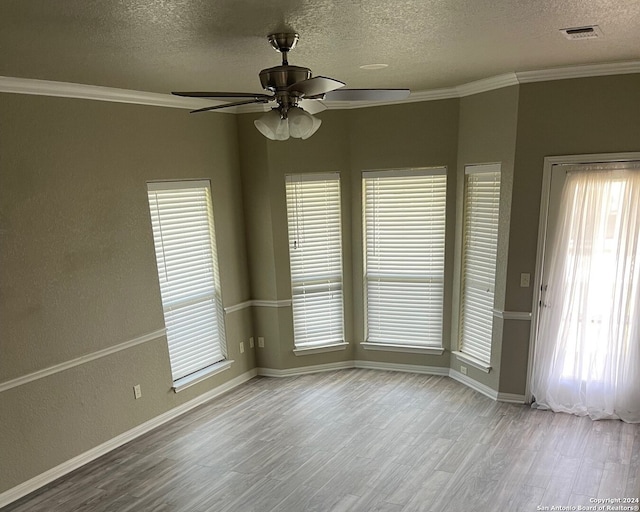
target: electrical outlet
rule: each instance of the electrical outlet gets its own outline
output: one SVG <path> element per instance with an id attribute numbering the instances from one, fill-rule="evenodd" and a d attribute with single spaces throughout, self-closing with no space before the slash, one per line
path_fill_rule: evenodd
<path id="1" fill-rule="evenodd" d="M 141 398 L 142 394 L 141 393 L 141 388 L 140 384 L 133 386 L 134 394 L 134 398 L 137 399 Z"/>
<path id="2" fill-rule="evenodd" d="M 468 367 L 460 365 L 462 366 L 460 366 L 460 371 L 463 375 L 467 375 L 467 368 Z"/>
<path id="3" fill-rule="evenodd" d="M 240 342 L 240 352 L 241 354 L 244 353 L 244 343 L 242 342 Z"/>
<path id="4" fill-rule="evenodd" d="M 258 337 L 258 347 L 260 348 L 264 348 L 264 337 Z"/>
<path id="5" fill-rule="evenodd" d="M 520 287 L 529 287 L 530 285 L 530 274 L 528 273 L 521 273 L 520 278 Z"/>
<path id="6" fill-rule="evenodd" d="M 254 337 L 250 337 L 249 340 L 250 348 L 254 348 Z"/>

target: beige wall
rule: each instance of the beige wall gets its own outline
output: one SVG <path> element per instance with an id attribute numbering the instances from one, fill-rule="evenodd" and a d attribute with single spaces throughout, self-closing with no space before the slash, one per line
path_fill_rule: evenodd
<path id="1" fill-rule="evenodd" d="M 250 299 L 244 231 L 244 218 L 239 171 L 236 120 L 235 115 L 191 116 L 183 110 L 56 98 L 4 94 L 0 96 L 0 383 L 131 340 L 164 327 L 146 191 L 146 181 L 162 179 L 207 178 L 211 180 L 225 306 Z M 251 335 L 251 311 L 246 309 L 226 315 L 229 354 L 237 362 L 228 370 L 178 394 L 173 393 L 166 341 L 162 337 L 0 393 L 0 492 L 5 491 L 255 367 L 254 350 L 239 354 L 238 343 Z M 134 401 L 132 385 L 141 384 L 142 398 Z"/>
<path id="2" fill-rule="evenodd" d="M 369 169 L 445 166 L 449 170 L 448 187 L 447 230 L 453 233 L 455 222 L 456 165 L 458 122 L 458 100 L 448 100 L 404 105 L 324 112 L 318 116 L 324 121 L 318 132 L 307 141 L 291 139 L 285 142 L 268 141 L 258 133 L 252 122 L 259 114 L 240 115 L 239 132 L 243 157 L 241 162 L 247 209 L 247 227 L 250 267 L 252 271 L 253 295 L 255 299 L 287 300 L 291 298 L 284 177 L 287 173 L 341 171 L 345 302 L 345 338 L 352 344 L 344 351 L 298 356 L 294 353 L 291 307 L 259 307 L 254 313 L 256 335 L 265 337 L 265 349 L 258 349 L 259 366 L 281 370 L 357 359 L 429 366 L 449 366 L 448 355 L 432 356 L 365 351 L 358 344 L 364 340 L 361 221 L 361 171 Z M 445 346 L 449 345 L 451 290 L 453 271 L 453 237 L 448 237 L 445 283 L 445 326 L 443 333 Z M 262 155 L 261 161 L 256 161 L 256 155 Z"/>
<path id="3" fill-rule="evenodd" d="M 525 84 L 520 86 L 516 151 L 514 173 L 505 309 L 511 311 L 531 311 L 534 289 L 519 287 L 520 272 L 534 273 L 544 157 L 548 156 L 623 152 L 640 150 L 640 74 L 627 75 L 589 78 Z M 499 390 L 508 393 L 522 393 L 525 387 L 529 345 L 528 326 L 523 326 L 521 321 L 512 321 L 504 326 L 502 357 L 503 361 Z"/>
<path id="4" fill-rule="evenodd" d="M 148 179 L 211 178 L 225 307 L 252 299 L 272 301 L 263 306 L 228 313 L 226 320 L 230 357 L 236 361 L 233 368 L 178 394 L 172 393 L 166 341 L 163 337 L 0 393 L 0 493 L 258 366 L 280 370 L 356 359 L 459 369 L 459 362 L 447 352 L 441 357 L 365 351 L 357 343 L 363 340 L 361 205 L 361 170 L 446 165 L 448 174 L 444 347 L 455 348 L 459 278 L 455 271 L 460 248 L 462 172 L 467 163 L 501 162 L 503 173 L 496 307 L 508 311 L 531 311 L 533 289 L 519 287 L 520 272 L 534 273 L 543 158 L 552 155 L 640 150 L 640 74 L 521 85 L 457 99 L 322 113 L 323 126 L 309 141 L 270 142 L 253 128 L 254 114 L 189 116 L 184 110 L 5 94 L 0 95 L 0 383 L 122 343 L 164 327 L 146 196 Z M 344 351 L 298 357 L 294 356 L 291 308 L 282 302 L 290 298 L 284 181 L 286 172 L 341 171 L 342 175 L 346 339 L 353 343 Z M 529 321 L 494 321 L 493 372 L 486 374 L 469 367 L 469 377 L 501 393 L 524 394 L 528 357 Z M 265 348 L 239 352 L 237 344 L 251 336 L 265 336 Z M 132 385 L 142 384 L 143 399 L 133 400 Z"/>
<path id="5" fill-rule="evenodd" d="M 249 264 L 252 274 L 252 295 L 255 300 L 286 301 L 291 299 L 285 188 L 285 174 L 300 172 L 342 171 L 342 205 L 344 264 L 345 276 L 350 276 L 351 258 L 348 240 L 352 223 L 348 212 L 350 183 L 343 178 L 349 164 L 349 134 L 348 113 L 344 111 L 330 111 L 320 114 L 324 124 L 313 137 L 305 141 L 291 139 L 285 142 L 268 141 L 255 128 L 252 121 L 261 114 L 244 114 L 239 116 L 238 126 L 242 151 L 241 163 L 246 209 Z M 260 367 L 281 370 L 295 367 L 331 363 L 353 358 L 352 346 L 344 351 L 302 356 L 294 356 L 292 313 L 291 306 L 279 307 L 254 307 L 254 329 L 256 336 L 265 337 L 265 348 L 256 348 Z M 349 279 L 345 279 L 345 318 L 348 336 L 351 328 L 351 288 Z"/>
<path id="6" fill-rule="evenodd" d="M 455 243 L 455 256 L 452 311 L 452 350 L 458 350 L 460 284 L 460 272 L 462 256 L 464 178 L 465 166 L 476 164 L 499 163 L 501 167 L 501 188 L 495 295 L 494 303 L 496 309 L 503 310 L 506 290 L 510 216 L 516 142 L 519 89 L 516 85 L 505 88 L 465 97 L 460 100 L 460 127 L 458 139 L 458 184 L 457 189 Z M 497 391 L 501 372 L 503 319 L 494 317 L 491 362 L 491 370 L 487 373 L 459 360 L 452 354 L 451 359 L 451 368 L 460 372 L 460 365 L 466 366 L 469 377 Z"/>
<path id="7" fill-rule="evenodd" d="M 267 158 L 254 168 L 242 165 L 246 202 L 251 205 L 253 217 L 247 219 L 249 237 L 253 229 L 260 239 L 262 249 L 250 253 L 250 268 L 275 280 L 268 295 L 254 294 L 254 298 L 290 299 L 283 174 L 290 172 L 341 170 L 343 190 L 350 187 L 343 209 L 345 259 L 345 283 L 353 300 L 346 300 L 346 335 L 351 351 L 295 358 L 292 354 L 291 308 L 262 308 L 255 314 L 257 334 L 264 324 L 268 346 L 259 353 L 261 366 L 282 369 L 353 359 L 430 366 L 444 366 L 459 370 L 460 362 L 448 353 L 440 357 L 365 351 L 358 344 L 364 337 L 363 325 L 361 211 L 360 172 L 365 169 L 446 165 L 448 169 L 447 245 L 444 347 L 456 350 L 460 277 L 456 270 L 460 257 L 463 171 L 465 165 L 499 162 L 502 168 L 501 210 L 495 306 L 499 311 L 530 313 L 533 289 L 520 287 L 520 272 L 534 274 L 543 158 L 548 155 L 639 150 L 638 74 L 520 85 L 451 100 L 322 113 L 323 127 L 308 141 L 271 142 L 259 137 L 252 123 L 255 115 L 240 116 L 240 135 L 242 151 L 252 154 L 261 152 Z M 521 395 L 525 392 L 530 321 L 494 318 L 492 370 L 487 374 L 466 364 L 470 378 L 499 392 Z"/>
<path id="8" fill-rule="evenodd" d="M 459 100 L 441 100 L 429 102 L 362 109 L 352 111 L 351 134 L 352 221 L 354 226 L 352 237 L 353 250 L 354 308 L 356 312 L 354 320 L 354 342 L 364 341 L 364 296 L 362 259 L 363 250 L 361 230 L 362 222 L 362 204 L 361 171 L 376 169 L 422 167 L 447 167 L 447 187 L 445 263 L 443 332 L 443 346 L 448 349 L 450 345 L 450 333 L 453 267 L 453 234 L 455 225 L 455 207 L 458 127 L 459 119 Z M 446 352 L 441 356 L 365 350 L 358 343 L 356 350 L 356 358 L 360 360 L 427 366 L 441 367 L 449 365 L 449 357 Z"/>

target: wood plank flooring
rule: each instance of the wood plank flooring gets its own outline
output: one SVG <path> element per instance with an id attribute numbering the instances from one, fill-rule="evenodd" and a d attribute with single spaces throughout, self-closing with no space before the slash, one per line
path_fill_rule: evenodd
<path id="1" fill-rule="evenodd" d="M 548 507 L 590 505 L 590 498 L 640 497 L 640 426 L 616 421 L 598 421 L 493 401 L 449 378 L 358 369 L 279 379 L 256 378 L 225 395 L 108 454 L 10 506 L 1 512 L 108 512 L 345 511 L 432 512 L 453 511 L 533 511 Z"/>

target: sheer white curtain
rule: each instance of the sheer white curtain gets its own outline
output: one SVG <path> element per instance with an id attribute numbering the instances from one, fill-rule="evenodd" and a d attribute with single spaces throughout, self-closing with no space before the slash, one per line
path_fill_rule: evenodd
<path id="1" fill-rule="evenodd" d="M 536 350 L 532 392 L 539 407 L 581 415 L 589 415 L 592 419 L 618 418 L 628 422 L 640 422 L 640 167 L 632 164 L 621 164 L 612 169 L 611 164 L 587 170 L 569 172 L 563 189 L 558 222 L 550 257 L 548 286 L 543 301 Z"/>

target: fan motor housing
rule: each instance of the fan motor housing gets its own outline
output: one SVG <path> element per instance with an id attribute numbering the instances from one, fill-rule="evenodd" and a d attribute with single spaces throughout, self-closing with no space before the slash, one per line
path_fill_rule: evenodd
<path id="1" fill-rule="evenodd" d="M 285 89 L 298 82 L 311 78 L 312 73 L 310 69 L 303 67 L 287 65 L 281 65 L 260 71 L 259 76 L 263 88 L 274 92 Z"/>

